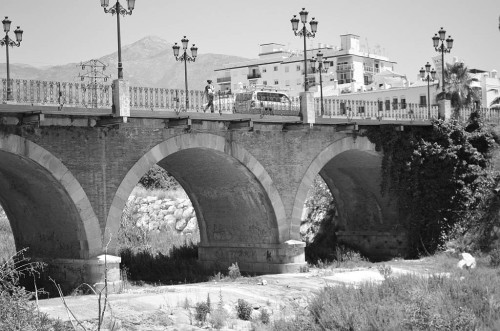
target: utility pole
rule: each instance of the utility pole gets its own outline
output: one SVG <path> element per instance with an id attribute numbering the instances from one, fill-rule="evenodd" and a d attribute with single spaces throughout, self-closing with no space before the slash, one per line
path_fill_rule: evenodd
<path id="1" fill-rule="evenodd" d="M 106 82 L 110 75 L 105 75 L 104 72 L 107 66 L 102 62 L 98 60 L 93 59 L 88 61 L 80 63 L 81 69 L 87 72 L 78 75 L 81 81 L 85 81 L 86 79 L 90 82 L 85 86 L 86 91 L 88 88 L 91 92 L 91 107 L 96 108 L 98 107 L 98 87 L 104 82 Z"/>

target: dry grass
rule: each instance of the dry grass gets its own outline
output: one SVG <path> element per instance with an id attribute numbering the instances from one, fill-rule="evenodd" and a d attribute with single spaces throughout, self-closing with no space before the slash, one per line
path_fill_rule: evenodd
<path id="1" fill-rule="evenodd" d="M 15 255 L 16 251 L 14 239 L 10 225 L 9 221 L 6 216 L 4 210 L 0 207 L 0 262 L 5 261 Z"/>

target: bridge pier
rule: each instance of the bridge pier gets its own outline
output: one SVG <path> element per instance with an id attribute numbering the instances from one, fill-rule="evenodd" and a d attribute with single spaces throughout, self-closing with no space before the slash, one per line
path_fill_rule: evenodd
<path id="1" fill-rule="evenodd" d="M 50 278 L 52 278 L 60 286 L 64 294 L 69 294 L 79 287 L 79 289 L 85 291 L 89 290 L 88 286 L 80 286 L 86 283 L 98 291 L 104 288 L 106 280 L 108 287 L 108 292 L 113 293 L 119 291 L 122 284 L 120 276 L 120 266 L 121 258 L 116 256 L 107 255 L 105 264 L 104 254 L 91 259 L 44 259 L 39 261 L 47 264 L 42 275 L 41 283 L 50 293 L 54 286 Z"/>
<path id="2" fill-rule="evenodd" d="M 241 271 L 251 273 L 288 273 L 301 272 L 306 265 L 304 252 L 305 242 L 290 240 L 280 244 L 217 244 L 199 245 L 198 250 L 199 261 L 206 269 L 225 269 L 236 261 Z"/>

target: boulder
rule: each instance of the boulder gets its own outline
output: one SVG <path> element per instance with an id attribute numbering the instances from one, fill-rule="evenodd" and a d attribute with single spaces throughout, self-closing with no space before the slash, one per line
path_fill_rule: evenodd
<path id="1" fill-rule="evenodd" d="M 183 214 L 183 210 L 182 209 L 178 209 L 176 210 L 175 210 L 174 214 L 173 214 L 176 219 L 181 219 Z"/>
<path id="2" fill-rule="evenodd" d="M 472 269 L 476 268 L 476 261 L 474 257 L 471 254 L 467 253 L 462 253 L 462 259 L 458 262 L 457 266 L 462 269 Z"/>
<path id="3" fill-rule="evenodd" d="M 187 232 L 191 233 L 194 232 L 198 225 L 197 222 L 197 218 L 195 217 L 191 217 L 188 222 L 185 228 L 184 227 L 184 232 L 189 233 Z"/>
<path id="4" fill-rule="evenodd" d="M 187 220 L 182 218 L 182 219 L 177 220 L 176 224 L 175 225 L 175 229 L 178 231 L 182 231 L 186 228 L 187 224 Z"/>
<path id="5" fill-rule="evenodd" d="M 164 222 L 165 222 L 170 226 L 174 226 L 176 222 L 176 218 L 172 215 L 166 215 L 164 218 Z"/>

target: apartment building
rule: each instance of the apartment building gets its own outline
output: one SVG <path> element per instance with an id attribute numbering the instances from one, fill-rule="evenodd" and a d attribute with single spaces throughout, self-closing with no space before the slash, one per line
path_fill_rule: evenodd
<path id="1" fill-rule="evenodd" d="M 237 91 L 253 85 L 266 85 L 281 90 L 286 90 L 290 96 L 296 96 L 304 90 L 304 53 L 299 51 L 291 51 L 285 48 L 285 45 L 277 43 L 260 44 L 260 50 L 258 59 L 228 64 L 216 69 L 217 83 L 221 91 Z M 315 57 L 318 52 L 322 53 L 326 63 L 327 71 L 322 73 L 323 87 L 333 86 L 340 90 L 362 90 L 373 83 L 374 75 L 385 70 L 393 71 L 395 62 L 382 55 L 371 53 L 367 50 L 361 50 L 359 36 L 352 34 L 340 35 L 341 44 L 340 48 L 320 43 L 317 48 L 307 50 L 307 59 Z M 311 91 L 317 90 L 319 82 L 319 73 L 313 69 L 311 62 L 307 61 L 307 81 Z"/>

